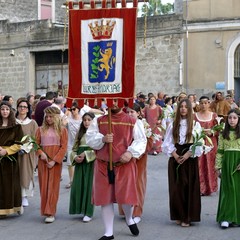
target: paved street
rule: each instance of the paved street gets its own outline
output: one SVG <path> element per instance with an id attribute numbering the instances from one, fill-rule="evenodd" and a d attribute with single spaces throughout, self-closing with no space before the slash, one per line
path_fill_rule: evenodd
<path id="1" fill-rule="evenodd" d="M 196 240 L 200 239 L 207 240 L 235 240 L 239 239 L 240 227 L 231 228 L 224 230 L 220 229 L 215 221 L 218 197 L 218 194 L 210 197 L 202 197 L 202 221 L 188 228 L 182 228 L 169 220 L 168 195 L 167 168 L 167 158 L 162 154 L 158 156 L 149 156 L 148 167 L 148 185 L 143 220 L 139 225 L 140 235 L 136 238 L 132 236 L 123 219 L 117 215 L 117 206 L 115 206 L 116 215 L 114 225 L 114 235 L 116 240 L 129 240 L 127 239 L 149 240 L 153 239 L 170 240 L 176 239 L 181 240 Z M 68 182 L 67 169 L 66 165 L 64 165 L 62 177 L 60 196 L 56 218 L 55 222 L 51 224 L 44 224 L 44 218 L 40 216 L 39 209 L 40 202 L 39 197 L 38 184 L 36 175 L 36 185 L 35 196 L 29 200 L 30 206 L 26 208 L 23 216 L 12 215 L 4 219 L 0 219 L 0 240 L 24 240 L 49 240 L 53 239 L 64 240 L 96 240 L 103 235 L 103 225 L 101 221 L 100 211 L 100 207 L 96 207 L 93 220 L 89 223 L 82 223 L 80 216 L 68 215 L 69 199 L 70 190 L 64 188 Z"/>

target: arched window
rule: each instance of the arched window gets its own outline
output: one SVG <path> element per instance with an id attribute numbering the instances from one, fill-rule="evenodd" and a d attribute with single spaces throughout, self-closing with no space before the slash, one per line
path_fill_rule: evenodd
<path id="1" fill-rule="evenodd" d="M 240 79 L 240 43 L 236 49 L 235 53 L 234 54 L 234 78 L 236 79 Z"/>

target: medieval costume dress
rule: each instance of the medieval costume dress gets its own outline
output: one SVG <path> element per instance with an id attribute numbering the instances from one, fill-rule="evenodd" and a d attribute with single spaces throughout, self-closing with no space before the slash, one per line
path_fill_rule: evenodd
<path id="1" fill-rule="evenodd" d="M 138 200 L 138 204 L 134 207 L 133 216 L 136 217 L 140 217 L 142 216 L 144 203 L 146 193 L 147 181 L 147 167 L 148 151 L 152 148 L 153 142 L 153 138 L 151 137 L 149 138 L 147 138 L 147 144 L 145 153 L 138 159 L 137 160 L 137 183 L 136 181 L 137 186 Z"/>
<path id="2" fill-rule="evenodd" d="M 36 156 L 34 151 L 31 151 L 31 152 L 19 155 L 19 160 L 20 178 L 20 182 L 22 189 L 22 196 L 29 196 L 27 195 L 33 196 L 34 180 L 34 170 L 36 166 Z M 22 121 L 18 119 L 16 119 L 17 122 L 22 125 L 22 128 L 24 135 L 28 135 L 32 137 L 34 137 L 37 129 L 38 127 L 37 123 L 33 120 L 27 118 Z"/>
<path id="3" fill-rule="evenodd" d="M 213 135 L 208 137 L 212 140 L 212 146 L 213 146 L 212 150 L 206 154 L 202 154 L 198 159 L 199 167 L 200 189 L 201 194 L 205 196 L 209 195 L 214 192 L 218 191 L 218 178 L 217 173 L 215 169 L 215 162 L 217 150 L 217 140 L 218 136 L 213 134 Z M 217 119 L 217 114 L 211 112 L 211 116 L 208 120 L 204 120 L 200 119 L 197 113 L 195 115 L 195 120 L 199 122 L 202 128 L 206 129 L 210 129 L 217 124 L 216 117 Z M 205 141 L 206 144 L 209 145 L 211 144 L 207 141 Z"/>
<path id="4" fill-rule="evenodd" d="M 228 113 L 231 108 L 230 104 L 224 99 L 219 99 L 221 100 L 215 100 L 211 102 L 210 107 L 211 111 L 216 112 L 218 116 L 223 117 L 226 119 L 226 117 Z"/>
<path id="5" fill-rule="evenodd" d="M 91 160 L 93 161 L 88 162 L 85 155 L 84 161 L 80 163 L 76 163 L 74 164 L 75 168 L 73 180 L 71 188 L 69 213 L 72 214 L 84 214 L 84 216 L 92 217 L 93 215 L 94 210 L 94 206 L 91 202 L 92 196 L 93 172 L 94 166 L 94 159 Z M 80 155 L 84 151 L 86 156 L 86 151 L 91 152 L 90 148 L 86 145 L 85 134 L 84 134 L 81 140 L 80 145 L 79 147 L 78 142 L 78 140 L 74 142 L 73 151 L 71 154 L 71 160 L 75 158 L 77 156 L 75 155 Z"/>
<path id="6" fill-rule="evenodd" d="M 150 151 L 153 145 L 153 137 L 149 137 L 148 139 L 147 137 L 147 144 L 146 149 L 144 154 L 142 154 L 140 158 L 136 160 L 137 170 L 137 178 L 136 182 L 138 199 L 138 204 L 134 206 L 133 216 L 136 217 L 141 217 L 143 213 L 143 208 L 145 199 L 147 184 L 147 165 L 148 155 L 148 151 Z M 120 204 L 119 206 L 119 213 L 120 215 L 124 215 L 124 213 Z M 138 119 L 136 120 L 142 122 L 140 121 L 142 120 Z"/>
<path id="7" fill-rule="evenodd" d="M 160 118 L 162 114 L 162 110 L 160 106 L 157 105 L 156 108 L 151 108 L 147 106 L 144 109 L 144 116 L 146 119 L 151 128 L 153 133 L 159 135 L 161 135 L 161 132 L 158 127 L 157 123 Z M 153 145 L 151 149 L 148 153 L 150 154 L 154 154 L 155 155 L 161 152 L 162 139 L 158 139 L 160 140 L 154 140 Z"/>
<path id="8" fill-rule="evenodd" d="M 21 191 L 19 170 L 18 157 L 18 152 L 20 149 L 20 145 L 18 144 L 21 140 L 23 136 L 21 125 L 17 124 L 15 126 L 5 127 L 0 126 L 0 146 L 7 151 L 7 156 L 0 157 L 0 215 L 6 215 L 14 213 L 21 213 L 22 209 L 21 204 L 22 206 L 22 200 Z M 11 157 L 12 161 L 9 159 Z"/>
<path id="9" fill-rule="evenodd" d="M 57 204 L 59 196 L 60 184 L 61 174 L 62 168 L 62 164 L 67 148 L 68 134 L 66 128 L 62 127 L 60 137 L 57 134 L 53 128 L 49 128 L 46 133 L 43 133 L 42 126 L 36 130 L 36 142 L 41 146 L 43 150 L 49 157 L 48 161 L 55 160 L 55 164 L 52 168 L 48 168 L 46 161 L 39 159 L 38 164 L 38 171 L 39 183 L 41 199 L 41 215 L 46 216 L 55 216 L 56 212 Z M 40 148 L 37 152 L 37 155 L 40 155 L 42 151 Z"/>
<path id="10" fill-rule="evenodd" d="M 136 160 L 133 158 L 138 158 L 145 152 L 146 146 L 146 137 L 144 131 L 143 125 L 140 126 L 138 121 L 123 112 L 112 114 L 112 131 L 114 138 L 112 145 L 113 155 L 113 162 L 115 177 L 115 184 L 109 184 L 108 172 L 109 154 L 109 144 L 102 143 L 102 139 L 108 132 L 108 117 L 107 115 L 100 117 L 96 120 L 94 119 L 87 131 L 86 136 L 86 141 L 89 146 L 96 150 L 96 160 L 94 166 L 93 196 L 93 203 L 98 206 L 99 205 L 103 206 L 112 203 L 134 205 L 138 204 L 136 184 L 137 171 L 136 168 Z M 133 157 L 128 163 L 120 163 L 120 156 L 128 150 L 132 153 Z"/>
<path id="11" fill-rule="evenodd" d="M 219 136 L 218 150 L 216 157 L 216 169 L 221 169 L 221 178 L 219 199 L 217 215 L 217 222 L 226 221 L 230 223 L 234 223 L 240 225 L 240 171 L 236 171 L 237 166 L 240 164 L 240 138 L 236 139 L 235 131 L 230 131 L 229 138 L 230 136 L 230 140 L 224 139 L 222 135 Z"/>
<path id="12" fill-rule="evenodd" d="M 184 155 L 187 151 L 191 149 L 191 143 L 186 143 L 187 121 L 186 119 L 181 119 L 180 123 L 179 138 L 179 142 L 174 145 L 173 134 L 173 124 L 171 123 L 168 128 L 166 132 L 165 139 L 162 146 L 163 152 L 169 156 L 168 170 L 169 190 L 170 220 L 179 220 L 185 223 L 196 222 L 200 222 L 201 202 L 199 177 L 198 160 L 197 156 L 200 156 L 202 153 L 202 147 L 196 147 L 195 153 L 193 157 L 188 158 L 183 164 L 179 165 L 172 155 L 172 152 L 176 151 L 179 156 Z M 195 125 L 200 125 L 197 121 Z"/>

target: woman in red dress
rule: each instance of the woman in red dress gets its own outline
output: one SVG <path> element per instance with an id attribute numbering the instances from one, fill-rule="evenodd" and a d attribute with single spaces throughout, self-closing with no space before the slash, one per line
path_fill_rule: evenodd
<path id="1" fill-rule="evenodd" d="M 195 114 L 195 120 L 199 122 L 202 128 L 203 127 L 204 128 L 208 136 L 211 138 L 213 146 L 214 146 L 212 150 L 206 154 L 203 154 L 198 158 L 199 166 L 200 187 L 201 195 L 204 196 L 210 195 L 212 193 L 217 191 L 218 189 L 217 173 L 215 169 L 215 163 L 217 148 L 217 136 L 211 132 L 211 128 L 215 125 L 217 124 L 217 122 L 216 118 L 218 117 L 216 113 L 209 111 L 210 102 L 208 97 L 204 96 L 202 96 L 199 101 L 200 109 L 200 111 Z M 205 140 L 205 143 L 210 144 L 209 142 Z"/>
<path id="2" fill-rule="evenodd" d="M 160 127 L 162 111 L 161 107 L 156 104 L 156 98 L 157 97 L 153 96 L 149 99 L 149 105 L 147 106 L 143 109 L 144 116 L 146 119 L 151 128 L 153 133 L 156 134 L 161 135 Z M 156 155 L 160 153 L 161 151 L 162 139 L 158 139 L 160 140 L 156 140 L 153 142 L 153 146 L 151 149 L 148 153 L 151 154 Z"/>

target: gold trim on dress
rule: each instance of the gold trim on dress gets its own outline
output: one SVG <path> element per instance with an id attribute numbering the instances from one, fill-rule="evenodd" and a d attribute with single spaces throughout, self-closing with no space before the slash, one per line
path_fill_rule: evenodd
<path id="1" fill-rule="evenodd" d="M 15 207 L 11 209 L 0 209 L 0 215 L 6 215 L 16 213 L 21 211 L 21 206 L 19 207 Z"/>
<path id="2" fill-rule="evenodd" d="M 119 125 L 130 126 L 134 127 L 135 124 L 131 123 L 121 122 L 112 122 L 113 125 Z M 108 125 L 108 122 L 100 122 L 99 125 Z"/>

